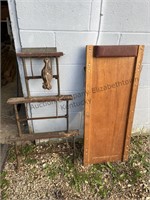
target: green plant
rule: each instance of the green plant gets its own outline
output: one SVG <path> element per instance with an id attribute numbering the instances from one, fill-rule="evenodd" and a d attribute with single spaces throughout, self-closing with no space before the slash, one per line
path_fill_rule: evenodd
<path id="1" fill-rule="evenodd" d="M 7 199 L 7 192 L 6 191 L 9 186 L 9 182 L 7 178 L 6 177 L 7 174 L 4 170 L 2 173 L 1 171 L 0 177 L 0 181 L 1 195 L 3 200 Z"/>
<path id="2" fill-rule="evenodd" d="M 46 166 L 44 170 L 45 170 L 46 173 L 50 179 L 54 179 L 56 176 L 60 174 L 60 168 L 56 163 L 52 163 L 52 164 Z"/>
<path id="3" fill-rule="evenodd" d="M 16 159 L 16 157 L 15 153 L 14 148 L 11 147 L 8 152 L 8 159 L 11 163 L 12 162 Z"/>
<path id="4" fill-rule="evenodd" d="M 33 164 L 37 163 L 37 160 L 33 158 L 27 157 L 26 156 L 25 162 L 28 164 Z"/>
<path id="5" fill-rule="evenodd" d="M 8 186 L 9 184 L 9 182 L 6 178 L 7 173 L 4 171 L 3 171 L 0 176 L 0 188 L 2 188 L 2 189 Z"/>
<path id="6" fill-rule="evenodd" d="M 30 144 L 28 144 L 24 145 L 21 149 L 20 147 L 20 154 L 24 156 L 26 156 L 34 152 L 34 150 L 35 146 Z"/>
<path id="7" fill-rule="evenodd" d="M 87 183 L 88 183 L 89 179 L 89 178 L 88 174 L 84 172 L 80 172 L 76 169 L 73 170 L 73 174 L 70 178 L 69 181 L 71 186 L 73 186 L 79 193 L 81 190 L 83 185 Z"/>

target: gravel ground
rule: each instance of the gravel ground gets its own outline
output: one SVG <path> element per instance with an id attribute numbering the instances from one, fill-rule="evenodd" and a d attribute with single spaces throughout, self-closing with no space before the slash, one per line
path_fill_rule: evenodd
<path id="1" fill-rule="evenodd" d="M 129 161 L 125 163 L 123 162 L 100 164 L 93 165 L 86 168 L 82 166 L 83 146 L 82 142 L 77 142 L 77 150 L 75 164 L 73 166 L 72 158 L 72 154 L 67 152 L 59 153 L 50 153 L 51 151 L 66 150 L 71 152 L 71 144 L 45 144 L 36 146 L 27 144 L 20 149 L 20 161 L 21 163 L 19 172 L 15 171 L 16 164 L 14 152 L 14 147 L 10 148 L 8 161 L 7 162 L 4 171 L 1 175 L 1 189 L 2 195 L 1 199 L 14 200 L 73 200 L 79 199 L 84 200 L 94 200 L 105 199 L 112 200 L 141 199 L 150 200 L 149 185 L 150 185 L 149 174 L 149 140 L 148 136 L 137 136 L 132 139 Z"/>

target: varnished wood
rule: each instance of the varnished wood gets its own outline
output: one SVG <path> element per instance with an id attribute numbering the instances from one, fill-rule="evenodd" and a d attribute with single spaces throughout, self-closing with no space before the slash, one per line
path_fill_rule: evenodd
<path id="1" fill-rule="evenodd" d="M 120 45 L 118 46 L 94 46 L 94 51 L 93 53 L 94 57 L 100 58 L 98 57 L 136 57 L 138 52 L 138 45 Z"/>
<path id="2" fill-rule="evenodd" d="M 137 58 L 132 56 L 133 57 L 112 57 L 114 56 L 98 58 L 93 57 L 94 46 L 87 46 L 86 71 L 86 88 L 85 103 L 86 101 L 85 110 L 85 121 L 84 144 L 84 165 L 102 162 L 113 161 L 125 160 L 124 155 L 128 154 L 127 147 L 129 146 L 131 133 L 132 122 L 136 96 L 139 77 L 139 73 L 134 74 L 136 72 L 135 68 L 136 64 L 139 59 L 139 52 Z M 141 62 L 139 62 L 139 67 Z M 133 111 L 131 115 L 131 110 Z"/>
<path id="3" fill-rule="evenodd" d="M 91 126 L 92 124 L 90 123 L 92 119 L 91 118 L 91 108 L 92 94 L 91 90 L 92 86 L 92 77 L 93 69 L 92 71 L 93 63 L 93 46 L 87 46 L 86 51 L 86 84 L 85 101 L 85 115 L 84 132 L 84 165 L 88 165 L 89 161 L 90 151 L 90 147 L 89 149 L 91 138 L 89 137 L 93 136 L 91 134 Z"/>
<path id="4" fill-rule="evenodd" d="M 130 141 L 131 137 L 132 127 L 133 120 L 135 107 L 137 93 L 139 81 L 140 74 L 141 72 L 142 62 L 144 51 L 144 47 L 145 46 L 141 45 L 140 44 L 138 54 L 135 66 L 134 73 L 134 80 L 132 88 L 131 98 L 130 102 L 128 118 L 127 121 L 128 119 L 126 134 L 124 148 L 123 157 L 123 161 L 127 161 L 128 160 L 129 152 Z"/>

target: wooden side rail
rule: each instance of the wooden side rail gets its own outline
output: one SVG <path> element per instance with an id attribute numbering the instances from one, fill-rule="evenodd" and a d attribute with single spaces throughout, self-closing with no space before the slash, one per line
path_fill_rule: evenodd
<path id="1" fill-rule="evenodd" d="M 19 104 L 28 103 L 41 102 L 56 101 L 65 101 L 72 100 L 73 98 L 73 96 L 71 95 L 61 95 L 59 96 L 46 96 L 40 97 L 42 96 L 38 97 L 40 96 L 36 97 L 22 97 L 12 98 L 8 99 L 7 103 L 10 104 Z"/>

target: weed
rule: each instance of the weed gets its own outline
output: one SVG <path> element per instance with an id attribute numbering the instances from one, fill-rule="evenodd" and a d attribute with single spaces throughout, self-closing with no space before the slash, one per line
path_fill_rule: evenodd
<path id="1" fill-rule="evenodd" d="M 23 156 L 26 156 L 30 154 L 34 151 L 35 146 L 33 145 L 25 144 L 27 145 L 23 146 L 20 150 L 20 154 Z"/>
<path id="2" fill-rule="evenodd" d="M 55 163 L 50 164 L 52 165 L 47 165 L 45 168 L 46 174 L 47 174 L 49 178 L 53 180 L 56 176 L 60 174 L 60 167 Z"/>
<path id="3" fill-rule="evenodd" d="M 87 173 L 81 172 L 80 172 L 76 169 L 74 169 L 73 174 L 73 176 L 71 176 L 69 181 L 71 186 L 74 187 L 79 193 L 81 190 L 83 185 L 87 183 L 88 183 L 89 179 L 89 177 Z"/>
<path id="4" fill-rule="evenodd" d="M 16 157 L 15 153 L 14 148 L 11 147 L 9 150 L 8 155 L 8 159 L 11 163 L 12 162 L 16 159 Z"/>
<path id="5" fill-rule="evenodd" d="M 25 162 L 28 164 L 33 164 L 37 163 L 37 160 L 33 158 L 27 157 L 26 156 Z"/>
<path id="6" fill-rule="evenodd" d="M 6 178 L 7 173 L 4 171 L 3 171 L 0 176 L 0 188 L 2 188 L 2 189 L 8 186 L 9 184 L 9 182 Z"/>
<path id="7" fill-rule="evenodd" d="M 63 159 L 63 173 L 64 173 L 67 180 L 70 184 L 70 186 L 74 188 L 79 192 L 81 192 L 83 187 L 88 184 L 90 188 L 93 193 L 95 192 L 95 188 L 97 188 L 97 191 L 99 195 L 103 198 L 107 196 L 108 192 L 107 188 L 102 179 L 102 173 L 101 171 L 104 167 L 103 163 L 101 166 L 100 164 L 94 165 L 86 172 L 85 171 L 81 171 L 77 166 L 75 167 L 69 157 L 67 157 Z"/>
<path id="8" fill-rule="evenodd" d="M 19 151 L 20 155 L 25 156 L 26 156 L 33 152 L 35 147 L 33 146 L 35 145 L 31 145 L 28 144 L 24 145 L 25 146 L 19 148 Z M 10 148 L 9 150 L 8 159 L 11 163 L 12 162 L 16 159 L 16 156 L 14 148 Z"/>
<path id="9" fill-rule="evenodd" d="M 2 199 L 7 199 L 7 192 L 6 191 L 9 185 L 9 182 L 6 178 L 7 173 L 4 171 L 2 173 L 1 171 L 0 178 L 0 187 L 2 191 L 1 190 L 1 195 Z"/>
<path id="10" fill-rule="evenodd" d="M 7 200 L 8 199 L 8 195 L 7 195 L 6 191 L 2 190 L 1 195 L 1 199 L 3 200 Z"/>

